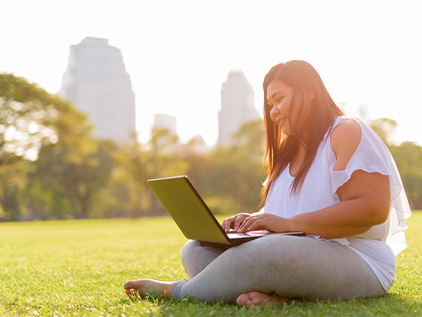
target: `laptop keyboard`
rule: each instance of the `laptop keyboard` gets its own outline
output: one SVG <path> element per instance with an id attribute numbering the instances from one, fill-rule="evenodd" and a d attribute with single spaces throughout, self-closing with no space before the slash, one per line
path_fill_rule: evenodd
<path id="1" fill-rule="evenodd" d="M 229 232 L 231 233 L 227 233 L 228 237 L 232 238 L 233 237 L 237 237 L 250 236 L 250 234 L 246 233 L 241 233 Z"/>
<path id="2" fill-rule="evenodd" d="M 229 238 L 244 237 L 260 236 L 270 233 L 266 230 L 258 230 L 256 231 L 252 231 L 245 233 L 237 233 L 232 231 L 232 232 L 227 233 L 227 234 Z"/>

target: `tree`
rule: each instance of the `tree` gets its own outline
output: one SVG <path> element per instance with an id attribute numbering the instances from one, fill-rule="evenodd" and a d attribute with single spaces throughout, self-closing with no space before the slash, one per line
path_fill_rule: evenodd
<path id="1" fill-rule="evenodd" d="M 132 142 L 127 144 L 116 152 L 116 159 L 117 165 L 113 177 L 112 194 L 121 207 L 121 213 L 135 217 L 144 215 L 159 214 L 165 213 L 165 210 L 147 185 L 146 179 L 178 175 L 186 173 L 188 166 L 186 162 L 182 158 L 182 147 L 177 136 L 166 129 L 159 129 L 153 128 L 151 131 L 151 136 L 147 144 L 142 144 L 134 137 Z"/>
<path id="2" fill-rule="evenodd" d="M 373 120 L 370 124 L 371 127 L 374 131 L 383 141 L 387 146 L 389 146 L 393 145 L 394 133 L 398 125 L 397 121 L 393 120 L 394 119 L 382 118 L 378 118 L 380 119 Z"/>
<path id="3" fill-rule="evenodd" d="M 36 160 L 39 151 L 43 148 L 59 141 L 64 144 L 78 143 L 79 136 L 89 134 L 91 128 L 87 123 L 87 119 L 85 115 L 79 112 L 68 102 L 48 93 L 34 84 L 28 83 L 25 79 L 9 74 L 0 74 L 0 172 L 1 176 L 0 193 L 0 202 L 7 211 L 14 214 L 14 219 L 19 219 L 25 208 L 22 207 L 24 200 L 22 196 L 25 185 L 27 181 L 27 176 L 32 164 L 27 159 Z"/>
<path id="4" fill-rule="evenodd" d="M 188 169 L 187 163 L 183 160 L 182 161 L 180 152 L 181 148 L 179 138 L 170 131 L 166 129 L 156 128 L 151 129 L 151 137 L 148 143 L 148 150 L 145 165 L 146 163 L 147 178 L 153 178 L 164 177 L 185 174 Z M 148 188 L 146 199 L 150 200 L 151 211 L 154 213 L 165 213 L 165 210 L 159 201 Z"/>
<path id="5" fill-rule="evenodd" d="M 234 134 L 232 138 L 234 145 L 237 150 L 244 151 L 243 155 L 247 155 L 252 161 L 262 164 L 265 153 L 265 139 L 266 135 L 265 128 L 263 121 L 261 118 L 244 123 L 241 127 L 238 132 Z"/>
<path id="6" fill-rule="evenodd" d="M 212 167 L 207 178 L 207 187 L 206 196 L 213 199 L 211 199 L 216 206 L 217 197 L 222 200 L 219 205 L 230 205 L 233 210 L 228 210 L 231 214 L 239 211 L 252 212 L 257 210 L 260 204 L 259 195 L 266 175 L 262 165 L 264 156 L 265 132 L 262 119 L 245 123 L 233 137 L 233 141 L 232 145 L 226 146 L 219 146 L 211 153 L 209 159 L 211 162 Z"/>
<path id="7" fill-rule="evenodd" d="M 61 99 L 57 96 L 48 93 L 34 84 L 28 83 L 25 79 L 9 74 L 0 74 L 0 164 L 9 164 L 18 158 L 28 155 L 34 156 L 41 146 L 56 142 L 60 133 L 62 138 L 75 133 L 82 133 L 90 131 L 91 127 L 87 125 L 87 119 L 85 115 L 79 112 L 68 102 Z"/>
<path id="8" fill-rule="evenodd" d="M 390 150 L 395 160 L 402 179 L 405 190 L 412 208 L 418 209 L 422 209 L 422 147 L 412 142 L 405 142 L 397 146 L 391 146 Z"/>
<path id="9" fill-rule="evenodd" d="M 26 214 L 27 210 L 24 203 L 24 192 L 26 185 L 27 178 L 25 177 L 31 168 L 30 162 L 23 160 L 17 160 L 12 164 L 6 164 L 0 165 L 0 221 L 15 220 L 19 220 L 20 216 Z"/>
<path id="10" fill-rule="evenodd" d="M 402 179 L 405 190 L 412 208 L 422 209 L 422 167 L 421 163 L 422 159 L 422 147 L 412 142 L 405 142 L 399 145 L 395 145 L 393 142 L 393 138 L 395 130 L 399 124 L 395 120 L 386 118 L 381 118 L 371 122 L 371 127 L 386 144 L 395 160 Z"/>
<path id="11" fill-rule="evenodd" d="M 64 198 L 68 200 L 72 209 L 73 215 L 79 218 L 87 218 L 92 215 L 98 207 L 107 208 L 98 198 L 101 191 L 107 187 L 115 164 L 113 156 L 117 146 L 111 141 L 101 141 L 85 135 L 85 138 L 80 138 L 77 143 L 66 143 L 58 142 L 48 147 L 43 148 L 40 152 L 36 167 L 36 172 L 33 176 L 42 187 L 53 189 L 55 197 L 60 200 Z"/>
<path id="12" fill-rule="evenodd" d="M 110 190 L 111 196 L 113 196 L 120 208 L 120 215 L 128 216 L 135 218 L 147 214 L 148 206 L 149 201 L 145 203 L 145 199 L 147 188 L 146 179 L 148 178 L 147 167 L 147 152 L 146 145 L 140 143 L 137 139 L 137 135 L 133 135 L 132 140 L 122 148 L 118 149 L 115 154 L 116 166 L 112 177 L 112 185 Z"/>

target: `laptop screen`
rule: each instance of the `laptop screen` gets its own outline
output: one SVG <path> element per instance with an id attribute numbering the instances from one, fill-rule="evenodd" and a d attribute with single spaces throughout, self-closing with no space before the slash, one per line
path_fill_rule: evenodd
<path id="1" fill-rule="evenodd" d="M 185 175 L 181 176 L 147 180 L 148 184 L 167 211 L 172 217 L 187 239 L 191 239 L 228 244 L 228 239 L 222 228 L 193 186 Z"/>

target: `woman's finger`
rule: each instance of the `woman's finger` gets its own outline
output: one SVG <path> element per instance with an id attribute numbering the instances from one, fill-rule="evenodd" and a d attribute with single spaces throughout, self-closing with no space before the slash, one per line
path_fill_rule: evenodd
<path id="1" fill-rule="evenodd" d="M 244 224 L 245 219 L 249 218 L 246 216 L 237 216 L 235 219 L 234 224 L 234 228 L 233 226 L 234 231 L 237 231 L 241 225 L 243 222 Z"/>
<path id="2" fill-rule="evenodd" d="M 221 225 L 224 231 L 226 231 L 226 224 L 227 220 L 225 219 L 224 219 Z"/>
<path id="3" fill-rule="evenodd" d="M 236 217 L 231 217 L 229 218 L 228 218 L 224 220 L 223 221 L 222 226 L 225 232 L 229 232 L 231 227 L 232 227 L 233 219 L 234 218 Z"/>
<path id="4" fill-rule="evenodd" d="M 245 232 L 260 229 L 267 229 L 268 223 L 266 220 L 265 216 L 261 215 L 258 215 L 250 217 L 245 221 L 243 222 L 241 226 L 239 231 L 241 232 Z"/>
<path id="5" fill-rule="evenodd" d="M 250 217 L 246 219 L 245 219 L 240 226 L 238 231 L 241 232 L 245 232 L 251 227 L 256 220 L 256 217 Z"/>

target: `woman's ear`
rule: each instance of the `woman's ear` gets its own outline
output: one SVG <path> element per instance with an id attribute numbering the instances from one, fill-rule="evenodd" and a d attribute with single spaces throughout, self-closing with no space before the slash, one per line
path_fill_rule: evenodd
<path id="1" fill-rule="evenodd" d="M 306 80 L 304 84 L 304 90 L 307 95 L 308 95 L 310 100 L 313 100 L 315 95 L 313 86 L 311 84 L 309 81 L 310 80 Z"/>

